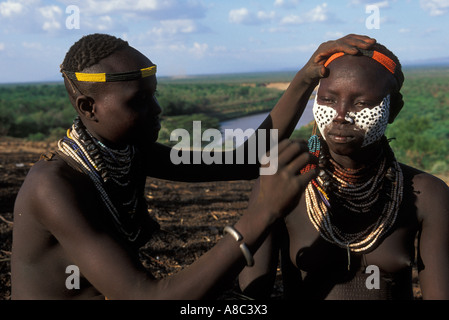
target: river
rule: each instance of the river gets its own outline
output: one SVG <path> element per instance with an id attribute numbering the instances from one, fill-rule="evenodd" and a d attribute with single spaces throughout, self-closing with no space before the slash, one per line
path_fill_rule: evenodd
<path id="1" fill-rule="evenodd" d="M 243 117 L 221 122 L 221 130 L 224 141 L 226 137 L 224 133 L 226 129 L 240 129 L 244 131 L 250 128 L 256 130 L 260 125 L 266 118 L 270 112 L 263 112 L 265 113 L 260 113 Z M 308 103 L 304 112 L 295 128 L 297 129 L 307 124 L 314 120 L 312 111 L 313 105 L 313 98 Z M 239 144 L 237 142 L 237 147 Z M 237 141 L 240 139 L 236 139 Z"/>

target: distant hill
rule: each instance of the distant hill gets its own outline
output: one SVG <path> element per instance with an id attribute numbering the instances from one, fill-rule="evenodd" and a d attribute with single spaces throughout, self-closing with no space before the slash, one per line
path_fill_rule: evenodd
<path id="1" fill-rule="evenodd" d="M 408 61 L 401 62 L 404 67 L 418 67 L 423 66 L 421 67 L 434 66 L 449 66 L 449 57 L 441 57 L 439 58 L 423 59 Z"/>

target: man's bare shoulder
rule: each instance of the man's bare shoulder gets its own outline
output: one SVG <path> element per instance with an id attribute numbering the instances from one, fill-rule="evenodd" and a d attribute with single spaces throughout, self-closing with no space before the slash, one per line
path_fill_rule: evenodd
<path id="1" fill-rule="evenodd" d="M 91 188 L 91 184 L 87 176 L 71 167 L 59 157 L 54 157 L 47 159 L 42 159 L 35 163 L 27 175 L 17 197 L 15 210 L 26 210 L 34 215 L 41 215 L 52 211 L 47 209 L 64 201 L 71 202 L 75 198 L 79 196 L 87 189 Z"/>
<path id="2" fill-rule="evenodd" d="M 77 185 L 83 181 L 87 182 L 85 175 L 75 170 L 59 157 L 48 158 L 42 159 L 35 163 L 30 170 L 27 175 L 23 185 L 27 189 L 32 189 L 28 191 L 34 191 L 38 193 L 41 189 L 52 188 L 52 191 L 57 192 L 57 187 L 69 186 L 74 184 Z"/>

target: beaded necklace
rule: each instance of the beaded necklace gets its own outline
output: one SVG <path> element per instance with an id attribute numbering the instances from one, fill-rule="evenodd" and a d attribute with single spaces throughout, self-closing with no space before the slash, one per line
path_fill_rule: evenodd
<path id="1" fill-rule="evenodd" d="M 81 170 L 90 178 L 100 195 L 100 197 L 113 219 L 114 224 L 120 233 L 129 241 L 134 242 L 138 237 L 141 231 L 141 227 L 133 221 L 140 206 L 143 193 L 142 185 L 136 178 L 136 152 L 134 146 L 127 145 L 123 150 L 115 150 L 108 147 L 91 135 L 82 123 L 79 117 L 76 117 L 72 126 L 67 132 L 67 136 L 58 141 L 58 148 L 60 152 L 73 159 Z"/>
<path id="2" fill-rule="evenodd" d="M 331 158 L 326 149 L 326 144 L 321 142 L 317 135 L 313 135 L 309 141 L 309 151 L 319 157 L 319 165 L 321 169 L 317 178 L 312 180 L 308 185 L 305 192 L 306 207 L 309 218 L 315 228 L 324 239 L 340 247 L 347 249 L 348 259 L 348 271 L 350 267 L 350 251 L 362 253 L 368 250 L 383 236 L 388 232 L 396 220 L 403 195 L 403 178 L 402 171 L 385 137 L 383 138 L 384 150 L 380 155 L 364 168 L 358 169 L 347 169 L 340 166 L 336 161 Z M 338 225 L 338 216 L 343 214 L 350 217 L 368 221 L 369 225 L 362 230 L 355 232 L 344 231 L 342 226 Z M 306 167 L 304 171 L 310 170 Z"/>

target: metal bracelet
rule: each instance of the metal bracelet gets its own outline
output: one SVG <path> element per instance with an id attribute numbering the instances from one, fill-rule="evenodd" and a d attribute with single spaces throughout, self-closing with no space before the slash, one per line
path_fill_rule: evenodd
<path id="1" fill-rule="evenodd" d="M 239 246 L 246 261 L 246 263 L 248 267 L 252 267 L 254 264 L 254 258 L 246 244 L 247 243 L 241 243 Z M 229 233 L 238 243 L 242 240 L 243 240 L 243 236 L 232 226 L 227 226 L 223 229 L 225 233 Z"/>

